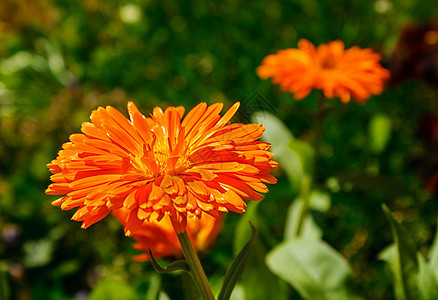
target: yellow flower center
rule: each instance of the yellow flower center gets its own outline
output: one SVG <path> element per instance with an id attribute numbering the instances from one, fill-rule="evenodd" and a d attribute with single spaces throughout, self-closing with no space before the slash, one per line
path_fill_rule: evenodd
<path id="1" fill-rule="evenodd" d="M 323 69 L 331 69 L 335 68 L 336 64 L 336 62 L 333 56 L 329 54 L 327 55 L 321 59 L 320 64 Z"/>
<path id="2" fill-rule="evenodd" d="M 191 164 L 187 156 L 183 151 L 177 155 L 170 155 L 173 153 L 166 142 L 156 142 L 152 147 L 154 148 L 150 150 L 150 146 L 146 147 L 141 155 L 132 155 L 131 160 L 136 170 L 151 178 L 158 177 L 164 174 L 174 175 L 179 174 L 190 167 Z"/>

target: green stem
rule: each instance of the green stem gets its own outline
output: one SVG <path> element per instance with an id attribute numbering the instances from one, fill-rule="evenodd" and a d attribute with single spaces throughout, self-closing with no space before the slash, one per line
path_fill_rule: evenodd
<path id="1" fill-rule="evenodd" d="M 325 106 L 327 99 L 322 95 L 324 94 L 320 94 L 318 100 L 315 118 L 314 122 L 315 126 L 314 152 L 315 158 L 315 167 L 320 156 L 320 143 L 322 138 L 323 130 L 323 123 L 326 115 Z"/>
<path id="2" fill-rule="evenodd" d="M 298 218 L 298 222 L 295 233 L 295 237 L 298 238 L 300 235 L 303 227 L 304 221 L 308 213 L 310 204 L 310 197 L 309 197 L 311 185 L 311 181 L 312 181 L 310 176 L 306 176 L 303 178 L 302 185 L 300 195 L 299 197 L 302 202 L 302 204 Z"/>
<path id="3" fill-rule="evenodd" d="M 190 273 L 192 276 L 201 294 L 205 300 L 214 300 L 214 297 L 204 271 L 202 267 L 196 252 L 186 231 L 185 233 L 177 234 L 182 250 L 190 269 Z"/>
<path id="4" fill-rule="evenodd" d="M 314 149 L 313 178 L 316 178 L 316 173 L 318 162 L 320 155 L 320 145 L 323 133 L 323 125 L 326 115 L 326 102 L 327 100 L 322 93 L 318 99 L 314 122 L 314 134 L 315 134 L 313 143 Z M 301 233 L 303 227 L 304 221 L 308 213 L 310 206 L 310 194 L 312 183 L 312 175 L 306 175 L 303 179 L 299 197 L 302 201 L 302 205 L 300 211 L 297 225 L 295 233 L 295 237 L 299 237 Z"/>

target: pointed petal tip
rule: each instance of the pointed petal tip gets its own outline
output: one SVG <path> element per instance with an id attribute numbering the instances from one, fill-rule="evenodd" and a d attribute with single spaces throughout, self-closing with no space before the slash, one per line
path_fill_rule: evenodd
<path id="1" fill-rule="evenodd" d="M 137 110 L 138 110 L 137 107 L 133 101 L 128 101 L 127 105 L 128 111 Z"/>
<path id="2" fill-rule="evenodd" d="M 241 101 L 238 101 L 234 103 L 229 110 L 235 111 L 233 112 L 235 113 L 239 108 L 241 103 L 239 102 Z"/>

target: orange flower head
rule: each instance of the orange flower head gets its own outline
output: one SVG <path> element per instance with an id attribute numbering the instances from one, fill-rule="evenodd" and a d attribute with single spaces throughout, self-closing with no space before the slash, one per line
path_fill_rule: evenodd
<path id="1" fill-rule="evenodd" d="M 150 248 L 155 258 L 174 256 L 182 256 L 182 251 L 178 239 L 171 221 L 169 217 L 165 216 L 161 221 L 152 220 L 151 222 L 145 221 L 140 227 L 132 236 L 137 241 L 132 247 L 145 253 L 134 256 L 134 260 L 138 261 L 142 261 L 150 259 L 148 252 Z M 206 251 L 214 242 L 222 226 L 223 217 L 215 218 L 208 214 L 202 214 L 201 218 L 188 218 L 187 223 L 187 232 L 191 240 L 193 245 L 198 252 Z M 129 215 L 129 210 L 125 208 L 113 210 L 113 215 L 118 219 L 123 226 L 127 226 Z"/>
<path id="2" fill-rule="evenodd" d="M 352 97 L 359 103 L 363 103 L 372 95 L 381 94 L 385 80 L 389 78 L 390 73 L 380 65 L 380 55 L 369 49 L 362 49 L 356 46 L 345 50 L 343 41 L 333 41 L 327 44 L 323 44 L 315 48 L 315 46 L 305 39 L 301 39 L 298 44 L 298 49 L 285 49 L 264 58 L 262 65 L 258 67 L 256 71 L 259 77 L 263 79 L 272 78 L 273 83 L 280 85 L 283 90 L 294 94 L 295 98 L 299 100 L 307 96 L 313 88 L 322 90 L 326 98 L 339 97 L 343 103 L 348 103 Z"/>
<path id="3" fill-rule="evenodd" d="M 262 136 L 264 129 L 261 124 L 228 123 L 239 107 L 239 103 L 234 104 L 221 118 L 219 114 L 224 104 L 218 103 L 209 106 L 205 103 L 201 103 L 194 108 L 183 118 L 184 107 L 169 107 L 164 111 L 157 106 L 149 118 L 142 115 L 133 102 L 128 102 L 129 119 L 112 107 L 100 107 L 91 114 L 91 122 L 82 123 L 81 134 L 70 135 L 70 142 L 65 143 L 57 158 L 48 164 L 53 182 L 45 192 L 51 195 L 66 195 L 51 203 L 65 210 L 79 207 L 71 219 L 83 222 L 81 228 L 86 228 L 102 219 L 112 211 L 123 207 L 130 211 L 124 233 L 129 236 L 139 229 L 145 220 L 151 222 L 155 220 L 160 221 L 167 213 L 177 233 L 183 233 L 186 229 L 187 217 L 200 217 L 205 212 L 216 218 L 228 211 L 243 213 L 247 204 L 241 199 L 260 200 L 264 197 L 259 192 L 267 193 L 268 189 L 264 183 L 275 183 L 276 179 L 269 173 L 278 166 L 269 150 L 270 144 L 256 140 Z"/>

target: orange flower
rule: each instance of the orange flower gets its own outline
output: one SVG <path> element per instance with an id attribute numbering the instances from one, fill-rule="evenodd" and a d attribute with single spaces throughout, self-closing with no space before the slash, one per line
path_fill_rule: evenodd
<path id="1" fill-rule="evenodd" d="M 238 109 L 239 103 L 234 104 L 221 118 L 219 114 L 224 104 L 218 103 L 209 106 L 202 102 L 194 108 L 183 119 L 184 107 L 169 107 L 164 111 L 157 106 L 150 117 L 143 116 L 133 102 L 128 103 L 129 120 L 113 107 L 100 107 L 91 114 L 91 123 L 83 123 L 81 130 L 84 134 L 74 134 L 70 136 L 70 142 L 64 144 L 56 159 L 48 164 L 53 182 L 45 192 L 51 195 L 66 195 L 52 202 L 53 205 L 60 205 L 63 210 L 79 207 L 71 219 L 83 222 L 81 228 L 86 228 L 102 219 L 112 211 L 124 207 L 130 211 L 124 233 L 131 236 L 145 221 L 161 220 L 168 213 L 177 233 L 183 233 L 186 229 L 187 217 L 200 217 L 204 212 L 218 218 L 221 213 L 231 211 L 243 213 L 247 204 L 241 199 L 260 200 L 264 197 L 257 192 L 267 193 L 268 189 L 264 183 L 275 183 L 276 179 L 270 173 L 278 164 L 272 160 L 273 154 L 268 151 L 270 144 L 256 140 L 262 136 L 264 129 L 261 124 L 229 124 L 229 121 Z"/>
<path id="2" fill-rule="evenodd" d="M 145 221 L 140 227 L 132 236 L 137 241 L 132 247 L 145 253 L 134 256 L 134 260 L 139 261 L 143 261 L 151 258 L 147 252 L 150 248 L 155 258 L 171 256 L 181 256 L 182 252 L 181 247 L 171 221 L 167 215 L 160 221 L 153 221 L 149 222 Z M 187 232 L 195 249 L 202 252 L 212 245 L 222 227 L 222 216 L 218 218 L 213 217 L 207 214 L 203 214 L 201 218 L 189 218 L 187 224 Z M 120 221 L 123 226 L 126 226 L 129 215 L 129 210 L 125 208 L 121 208 L 113 211 L 113 215 Z"/>
<path id="3" fill-rule="evenodd" d="M 351 95 L 358 103 L 364 103 L 367 98 L 381 93 L 385 80 L 389 78 L 390 72 L 379 65 L 380 55 L 369 49 L 361 49 L 356 46 L 345 50 L 343 41 L 333 41 L 327 44 L 322 44 L 316 48 L 307 40 L 301 39 L 298 44 L 298 49 L 289 49 L 281 50 L 276 54 L 266 56 L 256 71 L 260 78 L 265 79 L 272 77 L 273 83 L 280 85 L 283 90 L 294 93 L 295 98 L 299 100 L 307 96 L 313 88 L 321 89 L 327 98 L 339 97 L 345 104 L 350 101 Z"/>

